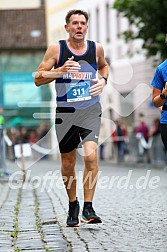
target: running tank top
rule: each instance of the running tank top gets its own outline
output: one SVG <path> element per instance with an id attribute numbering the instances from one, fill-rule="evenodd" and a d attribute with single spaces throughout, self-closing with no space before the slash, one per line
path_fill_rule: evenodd
<path id="1" fill-rule="evenodd" d="M 66 40 L 59 40 L 60 48 L 60 52 L 59 59 L 57 67 L 61 67 L 68 59 L 74 56 L 74 60 L 80 63 L 81 69 L 76 73 L 64 73 L 61 78 L 57 78 L 55 82 L 57 106 L 60 107 L 72 107 L 76 109 L 81 110 L 89 107 L 100 101 L 99 100 L 99 96 L 91 96 L 89 93 L 89 89 L 94 83 L 92 79 L 96 78 L 97 69 L 96 54 L 96 46 L 95 42 L 87 40 L 87 49 L 85 53 L 81 55 L 77 55 L 71 52 L 67 45 Z"/>

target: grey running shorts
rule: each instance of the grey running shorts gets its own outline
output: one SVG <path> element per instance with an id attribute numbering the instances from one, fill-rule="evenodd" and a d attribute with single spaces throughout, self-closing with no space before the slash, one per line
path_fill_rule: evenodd
<path id="1" fill-rule="evenodd" d="M 56 133 L 59 145 L 60 153 L 67 153 L 81 146 L 84 142 L 91 141 L 98 143 L 101 119 L 101 105 L 99 102 L 85 109 L 81 110 L 77 110 L 73 108 L 65 107 L 57 107 L 56 110 L 56 118 L 55 123 Z"/>

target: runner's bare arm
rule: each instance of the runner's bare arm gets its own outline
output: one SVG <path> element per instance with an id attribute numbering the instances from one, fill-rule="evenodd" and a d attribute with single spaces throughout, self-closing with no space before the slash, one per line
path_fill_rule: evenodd
<path id="1" fill-rule="evenodd" d="M 92 86 L 91 86 L 89 90 L 91 95 L 94 96 L 96 96 L 102 93 L 103 89 L 106 84 L 106 80 L 104 80 L 108 78 L 108 65 L 104 57 L 104 52 L 103 48 L 101 44 L 97 43 L 96 46 L 96 51 L 98 66 L 98 75 L 99 75 L 98 79 L 94 79 L 92 80 L 95 84 Z M 105 78 L 102 78 L 103 77 Z"/>
<path id="2" fill-rule="evenodd" d="M 166 81 L 165 88 L 162 90 L 160 90 L 154 87 L 153 86 L 152 97 L 152 101 L 155 107 L 160 107 L 164 105 L 165 101 L 165 99 L 161 99 L 160 96 L 161 93 L 165 95 L 167 98 L 167 83 Z"/>
<path id="3" fill-rule="evenodd" d="M 103 77 L 108 78 L 108 66 L 107 62 L 104 57 L 104 50 L 101 44 L 99 43 L 97 43 L 96 48 L 97 48 L 98 68 L 98 73 L 100 78 Z"/>
<path id="4" fill-rule="evenodd" d="M 50 83 L 50 82 L 59 77 L 60 68 L 59 70 L 58 68 L 53 70 L 52 69 L 53 67 L 57 65 L 57 60 L 59 53 L 59 45 L 57 44 L 53 44 L 55 45 L 50 45 L 47 50 L 42 61 L 39 66 L 35 75 L 34 81 L 37 87 L 38 86 L 39 86 Z"/>
<path id="5" fill-rule="evenodd" d="M 60 50 L 59 44 L 53 44 L 55 45 L 50 45 L 47 50 L 41 63 L 38 68 L 37 73 L 36 71 L 34 81 L 36 86 L 39 86 L 50 83 L 51 82 L 57 78 L 59 78 L 61 77 L 63 73 L 71 71 L 71 72 L 75 72 L 79 71 L 80 67 L 79 63 L 74 61 L 73 62 L 73 58 L 69 59 L 65 62 L 63 66 L 56 68 L 57 67 Z M 51 69 L 54 67 L 56 69 Z"/>

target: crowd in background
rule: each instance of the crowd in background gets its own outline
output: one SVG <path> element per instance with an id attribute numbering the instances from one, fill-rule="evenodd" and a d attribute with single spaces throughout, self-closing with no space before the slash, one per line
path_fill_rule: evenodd
<path id="1" fill-rule="evenodd" d="M 44 148 L 48 148 L 50 140 L 47 136 L 47 141 L 45 137 L 49 131 L 50 127 L 44 122 L 42 122 L 39 126 L 35 128 L 35 127 L 30 129 L 20 125 L 19 126 L 7 129 L 7 134 L 12 143 L 12 145 L 10 148 L 9 146 L 5 149 L 7 149 L 7 155 L 9 159 L 15 159 L 14 149 L 14 145 L 21 144 L 30 143 L 28 144 L 32 145 L 38 142 L 39 145 Z M 47 158 L 47 156 L 43 157 L 46 158 Z M 37 156 L 37 152 L 36 155 L 34 156 Z M 33 153 L 34 155 L 34 150 Z"/>
<path id="2" fill-rule="evenodd" d="M 128 132 L 128 128 L 126 124 L 123 119 L 119 118 L 119 119 L 115 121 L 116 129 L 111 132 L 112 151 L 112 155 L 116 159 L 117 163 L 124 162 L 127 160 L 132 160 L 138 163 L 165 163 L 167 160 L 167 154 L 161 139 L 160 130 L 160 118 L 155 118 L 152 123 L 150 128 L 145 121 L 145 116 L 141 113 L 139 116 L 139 122 L 134 129 L 130 132 Z M 100 148 L 100 152 L 99 156 L 101 160 L 105 160 L 105 144 L 103 144 L 103 148 Z M 103 154 L 101 153 L 103 150 Z"/>
<path id="3" fill-rule="evenodd" d="M 137 163 L 167 162 L 167 156 L 161 139 L 160 132 L 160 118 L 154 118 L 151 128 L 146 124 L 144 115 L 140 113 L 139 118 L 139 122 L 137 126 L 130 132 L 128 132 L 128 128 L 122 117 L 115 121 L 116 129 L 111 131 L 111 136 L 106 140 L 102 141 L 99 147 L 99 159 L 101 160 L 112 159 L 116 159 L 117 163 L 124 162 L 133 158 Z M 47 134 L 50 128 L 50 127 L 47 123 L 43 122 L 37 127 L 31 129 L 21 126 L 13 128 L 7 129 L 7 134 L 11 141 L 13 146 L 17 144 L 25 143 L 29 143 L 31 145 L 38 142 L 40 139 L 40 147 L 48 148 L 51 139 L 47 138 L 47 142 L 44 138 Z M 11 159 L 15 159 L 13 149 L 11 152 L 11 147 L 7 147 L 7 158 Z M 105 131 L 105 126 L 102 122 L 101 126 L 100 133 L 102 139 L 105 139 L 106 129 Z M 111 155 L 106 156 L 106 150 L 109 146 L 106 142 L 110 142 L 111 146 Z M 47 156 L 43 157 L 47 159 Z M 44 141 L 41 140 L 44 139 Z"/>

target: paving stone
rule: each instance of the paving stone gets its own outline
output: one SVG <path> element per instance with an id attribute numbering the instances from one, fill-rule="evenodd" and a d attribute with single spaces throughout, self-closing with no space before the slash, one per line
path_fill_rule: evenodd
<path id="1" fill-rule="evenodd" d="M 31 239 L 33 240 L 17 240 L 15 246 L 19 248 L 20 249 L 35 249 L 33 250 L 38 249 L 43 249 L 43 245 L 41 240 L 37 239 L 39 240 Z"/>
<path id="2" fill-rule="evenodd" d="M 27 252 L 46 252 L 46 250 L 42 249 L 33 249 L 29 248 L 31 249 L 20 249 L 20 251 Z"/>
<path id="3" fill-rule="evenodd" d="M 19 241 L 23 240 L 27 240 L 36 239 L 41 240 L 40 234 L 36 231 L 30 231 L 26 232 L 23 232 L 18 234 L 18 240 L 21 240 Z"/>
<path id="4" fill-rule="evenodd" d="M 2 206 L 8 195 L 8 193 L 10 189 L 8 183 L 4 183 L 3 181 L 0 181 L 0 196 L 1 194 L 0 201 L 0 208 Z"/>
<path id="5" fill-rule="evenodd" d="M 148 181 L 146 189 L 136 189 L 136 181 L 147 173 L 147 168 L 120 167 L 109 166 L 104 164 L 100 168 L 102 171 L 102 177 L 106 176 L 110 179 L 118 177 L 114 185 L 103 186 L 103 189 L 98 182 L 93 204 L 96 211 L 103 219 L 103 223 L 98 225 L 91 225 L 81 224 L 79 228 L 65 228 L 66 220 L 68 209 L 68 201 L 65 189 L 58 189 L 56 181 L 51 191 L 41 191 L 40 187 L 35 190 L 37 198 L 34 198 L 34 191 L 32 188 L 24 189 L 22 195 L 18 218 L 19 226 L 19 231 L 15 246 L 21 249 L 20 250 L 25 252 L 36 251 L 43 252 L 45 251 L 40 233 L 38 233 L 36 225 L 35 206 L 35 201 L 38 200 L 38 215 L 41 225 L 41 231 L 44 236 L 45 246 L 53 252 L 92 252 L 96 251 L 123 252 L 167 252 L 167 234 L 166 230 L 167 222 L 167 202 L 166 198 L 167 190 L 167 174 L 164 170 L 151 169 L 151 174 Z M 14 252 L 14 248 L 10 247 L 11 241 L 10 235 L 13 230 L 13 221 L 15 214 L 15 207 L 18 195 L 18 190 L 7 190 L 8 194 L 8 200 L 3 202 L 0 211 L 0 240 L 4 247 L 0 247 L 0 252 Z M 48 162 L 37 164 L 33 170 L 33 174 L 43 176 L 48 172 L 48 166 L 53 171 L 60 168 L 58 164 Z M 128 175 L 129 169 L 133 171 L 132 177 L 130 179 L 129 184 L 133 187 L 120 188 L 124 181 L 118 186 L 118 179 Z M 160 181 L 156 189 L 151 189 L 148 187 L 151 177 L 160 176 Z M 83 192 L 81 186 L 77 188 L 77 195 L 82 209 L 83 204 Z M 77 176 L 79 171 L 83 171 L 83 164 L 77 164 Z M 82 185 L 82 179 L 78 177 L 78 182 Z M 0 183 L 0 194 L 2 188 Z"/>
<path id="6" fill-rule="evenodd" d="M 99 226 L 99 230 L 95 228 L 90 229 L 89 228 L 85 234 L 86 226 L 81 225 L 78 229 L 78 238 L 76 235 L 76 244 L 73 238 L 73 233 L 72 231 L 69 237 L 67 230 L 63 228 L 63 232 L 72 243 L 74 252 L 79 238 L 83 239 L 83 243 L 86 244 L 88 251 L 94 251 L 98 243 L 101 251 L 121 251 L 123 252 L 128 251 L 132 252 L 141 251 L 149 252 L 154 250 L 163 252 L 167 251 L 167 247 L 166 243 L 167 239 L 167 233 L 164 226 L 167 222 L 166 215 L 167 217 L 167 203 L 166 199 L 167 187 L 167 183 L 163 181 L 157 190 L 144 189 L 146 190 L 131 189 L 119 190 L 116 186 L 111 189 L 96 189 L 95 200 L 95 210 L 103 219 L 103 224 Z M 67 199 L 63 194 L 63 190 L 56 190 L 49 193 L 52 198 L 57 215 L 61 225 L 65 225 L 65 221 L 66 217 L 65 212 L 68 210 Z M 133 184 L 138 177 L 144 176 L 146 170 L 134 170 L 135 174 L 134 173 Z M 114 170 L 115 175 L 123 176 L 128 169 Z M 159 176 L 167 178 L 167 174 L 162 171 L 153 171 L 155 176 L 159 175 Z M 112 169 L 110 172 L 106 172 L 108 177 L 112 175 Z M 114 242 L 114 248 L 111 247 Z M 80 191 L 78 194 L 80 199 Z M 81 202 L 82 200 L 82 193 L 81 195 Z M 92 243 L 94 240 L 96 244 Z"/>
<path id="7" fill-rule="evenodd" d="M 7 247 L 4 246 L 3 248 L 0 248 L 0 252 L 14 252 L 14 249 Z"/>

